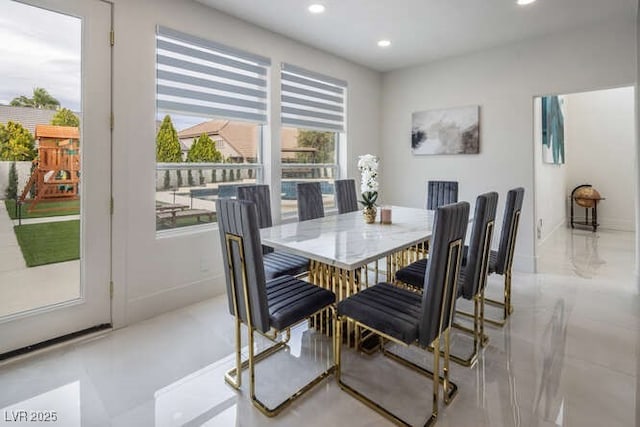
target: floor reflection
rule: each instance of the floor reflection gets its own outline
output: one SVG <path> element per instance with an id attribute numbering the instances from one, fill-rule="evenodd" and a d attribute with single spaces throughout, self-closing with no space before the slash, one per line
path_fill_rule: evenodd
<path id="1" fill-rule="evenodd" d="M 154 392 L 155 408 L 155 427 L 190 426 L 211 425 L 228 426 L 236 424 L 236 412 L 237 394 L 221 380 L 225 372 L 234 362 L 234 355 L 216 362 Z"/>
<path id="2" fill-rule="evenodd" d="M 559 420 L 563 420 L 564 398 L 558 402 L 559 390 L 565 356 L 567 328 L 567 321 L 565 317 L 565 300 L 559 300 L 555 305 L 552 316 L 544 332 L 542 340 L 544 355 L 542 365 L 542 370 L 534 404 L 534 414 L 538 415 L 546 421 Z"/>
<path id="3" fill-rule="evenodd" d="M 570 258 L 573 265 L 573 271 L 580 277 L 589 279 L 595 277 L 598 273 L 601 267 L 606 261 L 600 257 L 599 249 L 598 247 L 600 238 L 598 232 L 588 232 L 572 230 L 570 234 Z"/>

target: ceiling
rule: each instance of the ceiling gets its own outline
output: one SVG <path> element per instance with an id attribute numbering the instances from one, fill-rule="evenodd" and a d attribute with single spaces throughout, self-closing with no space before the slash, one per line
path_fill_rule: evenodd
<path id="1" fill-rule="evenodd" d="M 637 0 L 539 0 L 527 6 L 518 6 L 514 0 L 197 0 L 202 3 L 251 23 L 379 71 L 386 71 L 488 48 L 618 17 L 636 20 Z M 312 15 L 306 8 L 312 3 L 320 3 L 326 6 L 324 14 Z M 377 40 L 390 39 L 393 46 L 384 49 L 377 46 Z"/>

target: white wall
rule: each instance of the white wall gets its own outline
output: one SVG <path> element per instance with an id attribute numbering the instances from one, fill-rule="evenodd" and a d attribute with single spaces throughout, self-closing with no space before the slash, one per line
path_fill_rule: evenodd
<path id="1" fill-rule="evenodd" d="M 578 185 L 587 183 L 593 185 L 606 199 L 598 205 L 598 219 L 602 228 L 629 231 L 635 230 L 635 194 L 628 184 L 634 181 L 635 125 L 634 87 L 626 87 L 608 90 L 588 92 L 568 95 L 568 106 L 565 124 L 565 134 L 569 143 L 567 150 L 567 187 L 569 192 Z M 576 208 L 576 215 L 584 216 L 584 209 Z"/>
<path id="2" fill-rule="evenodd" d="M 496 190 L 500 195 L 498 224 L 502 219 L 502 211 L 507 190 L 517 186 L 525 187 L 525 198 L 515 257 L 515 269 L 532 271 L 535 265 L 534 248 L 533 98 L 537 95 L 574 92 L 634 84 L 637 75 L 635 60 L 635 23 L 632 16 L 627 20 L 602 24 L 462 56 L 388 73 L 383 77 L 382 125 L 382 196 L 386 202 L 422 207 L 426 179 L 457 179 L 460 183 L 460 199 L 473 201 L 480 192 Z M 412 156 L 410 150 L 411 113 L 417 111 L 475 104 L 480 105 L 480 155 Z"/>
<path id="3" fill-rule="evenodd" d="M 636 76 L 635 93 L 636 121 L 636 143 L 634 160 L 636 174 L 633 183 L 634 193 L 636 195 L 635 214 L 635 225 L 640 224 L 640 60 L 637 59 L 640 58 L 640 0 L 639 1 L 636 16 L 636 48 L 634 52 L 636 59 L 636 67 L 635 78 Z M 640 229 L 636 228 L 635 263 L 636 280 L 638 284 L 638 288 L 640 288 Z M 640 423 L 640 405 L 637 405 L 637 412 L 636 421 Z M 640 390 L 640 376 L 638 376 L 638 385 L 637 390 Z M 638 402 L 640 400 L 640 391 L 636 394 Z M 638 358 L 638 365 L 640 370 L 640 358 Z"/>
<path id="4" fill-rule="evenodd" d="M 356 155 L 368 152 L 378 155 L 379 137 L 381 78 L 380 74 L 246 23 L 189 0 L 115 0 L 114 15 L 115 36 L 113 85 L 115 124 L 114 134 L 113 191 L 115 202 L 113 223 L 114 289 L 113 317 L 115 326 L 122 326 L 224 292 L 224 281 L 217 228 L 170 237 L 156 238 L 154 213 L 155 164 L 155 28 L 159 24 L 268 57 L 272 59 L 270 114 L 272 127 L 265 162 L 279 156 L 279 63 L 289 62 L 348 82 L 347 146 L 341 154 L 347 156 L 348 164 L 345 169 L 349 176 L 356 176 Z M 267 182 L 273 185 L 278 182 L 278 171 L 267 175 Z"/>
<path id="5" fill-rule="evenodd" d="M 540 202 L 535 204 L 535 236 L 538 246 L 559 227 L 566 224 L 567 210 L 567 171 L 569 164 L 554 164 L 544 163 L 542 157 L 542 107 L 541 98 L 537 97 L 534 101 L 534 119 L 533 123 L 534 141 L 534 163 L 536 199 Z M 562 96 L 563 112 L 566 122 L 568 103 L 567 97 Z M 565 132 L 565 154 L 569 149 L 570 141 Z"/>

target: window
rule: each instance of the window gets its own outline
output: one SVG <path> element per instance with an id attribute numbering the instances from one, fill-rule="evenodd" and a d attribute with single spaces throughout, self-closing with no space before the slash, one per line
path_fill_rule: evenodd
<path id="1" fill-rule="evenodd" d="M 283 128 L 281 132 L 282 194 L 282 216 L 295 213 L 297 209 L 296 184 L 302 181 L 320 181 L 326 211 L 335 208 L 333 181 L 338 177 L 338 145 L 345 137 L 345 118 L 346 82 L 316 73 L 288 64 L 282 64 L 281 79 L 281 115 Z"/>
<path id="2" fill-rule="evenodd" d="M 238 185 L 259 182 L 261 178 L 261 148 L 263 128 L 267 121 L 267 85 L 270 60 L 266 58 L 160 26 L 157 32 L 157 65 L 156 210 L 156 229 L 160 230 L 216 221 L 215 200 L 221 197 L 233 197 Z"/>

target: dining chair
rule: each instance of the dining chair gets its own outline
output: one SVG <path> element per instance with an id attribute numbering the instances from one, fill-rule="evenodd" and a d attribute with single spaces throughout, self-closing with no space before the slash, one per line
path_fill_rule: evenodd
<path id="1" fill-rule="evenodd" d="M 229 309 L 235 320 L 236 349 L 235 354 L 235 366 L 225 374 L 225 381 L 237 390 L 241 388 L 242 370 L 249 369 L 250 395 L 253 404 L 263 413 L 268 416 L 275 416 L 304 393 L 333 372 L 336 366 L 330 366 L 319 375 L 274 408 L 270 408 L 257 397 L 255 391 L 255 364 L 286 346 L 289 337 L 291 327 L 324 310 L 329 310 L 333 315 L 335 298 L 334 293 L 290 276 L 282 276 L 268 281 L 265 277 L 256 206 L 253 202 L 245 200 L 218 199 L 216 205 L 225 272 L 226 287 Z M 254 336 L 256 332 L 273 341 L 274 345 L 257 354 L 254 353 Z M 241 323 L 248 328 L 248 360 L 241 361 L 242 342 L 241 337 Z M 277 342 L 277 337 L 284 331 L 286 336 Z M 273 335 L 268 334 L 272 330 Z"/>
<path id="2" fill-rule="evenodd" d="M 441 378 L 439 365 L 440 351 L 433 351 L 433 372 L 386 350 L 383 342 L 382 347 L 383 354 L 433 379 L 433 397 L 431 414 L 425 425 L 434 425 L 438 415 L 439 383 L 443 384 L 445 404 L 449 404 L 457 393 L 457 386 L 449 380 L 449 335 L 453 315 L 464 242 L 469 215 L 469 205 L 466 201 L 438 208 L 435 214 L 432 239 L 431 255 L 426 268 L 423 287 L 425 291 L 421 294 L 386 283 L 379 283 L 341 301 L 337 304 L 336 337 L 336 377 L 341 388 L 394 422 L 405 425 L 410 424 L 343 381 L 341 374 L 342 321 L 351 320 L 358 326 L 382 336 L 384 340 L 406 346 L 415 344 L 422 348 L 440 349 L 440 339 L 444 340 L 443 374 Z"/>
<path id="3" fill-rule="evenodd" d="M 296 187 L 297 191 L 297 199 L 298 221 L 304 221 L 324 217 L 324 207 L 320 184 L 319 182 L 299 182 Z"/>
<path id="4" fill-rule="evenodd" d="M 265 269 L 265 275 L 267 280 L 284 275 L 299 276 L 308 273 L 310 265 L 309 259 L 293 254 L 288 253 L 281 251 L 274 251 L 273 248 L 263 245 L 263 258 Z M 259 229 L 266 228 L 273 226 L 272 219 L 270 197 L 270 190 L 268 185 L 260 184 L 256 185 L 243 186 L 237 188 L 237 198 L 241 200 L 248 200 L 256 203 Z"/>
<path id="5" fill-rule="evenodd" d="M 358 199 L 356 189 L 356 183 L 354 179 L 342 179 L 334 181 L 335 193 L 335 198 L 338 211 L 338 214 L 353 212 L 358 210 Z"/>
<path id="6" fill-rule="evenodd" d="M 471 355 L 465 358 L 451 353 L 451 359 L 464 366 L 471 366 L 476 362 L 480 346 L 485 346 L 489 340 L 484 333 L 484 292 L 487 280 L 492 238 L 495 224 L 498 196 L 497 192 L 489 192 L 478 196 L 475 205 L 473 225 L 469 246 L 464 248 L 463 255 L 465 259 L 459 278 L 459 290 L 457 298 L 461 297 L 474 302 L 474 310 L 472 314 L 456 310 L 457 314 L 466 315 L 473 318 L 473 330 L 454 322 L 454 327 L 468 333 L 473 336 L 473 349 Z M 396 274 L 396 280 L 408 285 L 413 288 L 422 291 L 427 263 L 427 259 L 421 259 L 399 270 Z"/>
<path id="7" fill-rule="evenodd" d="M 508 191 L 506 201 L 503 218 L 500 241 L 499 242 L 498 251 L 491 251 L 489 266 L 489 273 L 503 275 L 504 281 L 503 301 L 486 298 L 486 303 L 503 309 L 502 319 L 497 319 L 485 318 L 488 323 L 498 326 L 503 326 L 513 311 L 513 307 L 511 303 L 512 283 L 512 269 L 516 239 L 517 235 L 524 196 L 524 188 L 518 187 Z"/>
<path id="8" fill-rule="evenodd" d="M 458 201 L 458 181 L 427 181 L 427 198 L 425 208 L 429 210 L 435 210 L 436 208 L 446 204 L 455 203 Z"/>

